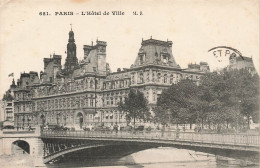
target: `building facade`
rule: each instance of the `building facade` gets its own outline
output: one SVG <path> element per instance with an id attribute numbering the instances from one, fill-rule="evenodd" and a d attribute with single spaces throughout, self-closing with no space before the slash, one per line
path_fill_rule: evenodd
<path id="1" fill-rule="evenodd" d="M 172 42 L 156 40 L 151 38 L 147 40 L 142 40 L 141 46 L 137 54 L 135 62 L 128 68 L 118 69 L 117 72 L 111 72 L 109 65 L 106 61 L 107 56 L 106 52 L 107 42 L 97 40 L 95 45 L 83 45 L 84 55 L 84 59 L 78 61 L 76 53 L 76 47 L 73 30 L 69 31 L 69 38 L 67 48 L 67 57 L 65 61 L 64 69 L 62 69 L 61 60 L 61 56 L 53 54 L 50 58 L 44 58 L 44 70 L 39 73 L 35 72 L 23 73 L 17 81 L 17 85 L 14 91 L 14 105 L 15 127 L 23 127 L 37 125 L 60 125 L 68 127 L 73 127 L 77 129 L 88 126 L 101 125 L 109 126 L 118 123 L 124 127 L 126 124 L 126 114 L 117 110 L 117 104 L 128 96 L 130 89 L 137 89 L 143 92 L 149 103 L 149 107 L 152 109 L 163 90 L 183 79 L 190 79 L 198 83 L 202 74 L 209 72 L 209 66 L 205 61 L 198 64 L 189 64 L 187 69 L 182 69 L 175 61 L 172 50 Z"/>
<path id="2" fill-rule="evenodd" d="M 12 84 L 10 86 L 9 90 L 5 93 L 3 98 L 2 101 L 3 118 L 3 124 L 4 128 L 6 126 L 14 126 L 14 91 L 16 88 L 15 82 L 13 78 Z"/>
<path id="3" fill-rule="evenodd" d="M 229 64 L 228 68 L 231 69 L 247 69 L 250 73 L 255 74 L 256 74 L 256 70 L 254 65 L 252 57 L 251 58 L 249 57 L 243 56 L 239 57 L 233 56 L 231 55 L 229 59 Z"/>

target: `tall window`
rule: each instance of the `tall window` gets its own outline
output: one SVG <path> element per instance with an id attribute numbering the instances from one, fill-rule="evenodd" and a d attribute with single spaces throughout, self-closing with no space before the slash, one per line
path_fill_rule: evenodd
<path id="1" fill-rule="evenodd" d="M 167 80 L 167 74 L 164 74 L 163 82 L 165 83 L 169 82 Z"/>
<path id="2" fill-rule="evenodd" d="M 153 101 L 156 101 L 156 92 L 154 90 L 153 95 Z"/>
<path id="3" fill-rule="evenodd" d="M 107 105 L 109 105 L 109 98 L 107 98 L 106 101 L 107 101 Z"/>
<path id="4" fill-rule="evenodd" d="M 160 83 L 161 81 L 161 73 L 158 73 L 157 76 L 158 76 L 157 81 L 158 82 Z"/>
<path id="5" fill-rule="evenodd" d="M 114 81 L 110 84 L 112 84 L 112 89 L 115 89 L 115 82 Z"/>
<path id="6" fill-rule="evenodd" d="M 88 87 L 88 81 L 89 80 L 85 79 L 85 89 L 89 88 Z"/>
<path id="7" fill-rule="evenodd" d="M 86 94 L 85 101 L 85 105 L 87 108 L 89 104 L 87 95 Z"/>
<path id="8" fill-rule="evenodd" d="M 133 76 L 132 74 L 132 82 L 131 80 L 132 84 L 135 84 L 134 74 Z"/>
<path id="9" fill-rule="evenodd" d="M 114 104 L 113 99 L 112 97 L 111 99 L 111 105 L 113 105 Z"/>
<path id="10" fill-rule="evenodd" d="M 90 101 L 90 106 L 93 107 L 94 106 L 94 102 L 92 98 Z"/>
<path id="11" fill-rule="evenodd" d="M 168 56 L 167 55 L 163 55 L 162 58 L 163 63 L 166 64 L 168 63 Z"/>
<path id="12" fill-rule="evenodd" d="M 149 82 L 150 80 L 149 75 L 149 71 L 147 71 L 146 74 L 146 81 Z"/>
<path id="13" fill-rule="evenodd" d="M 94 86 L 93 81 L 91 78 L 90 83 L 90 88 L 93 88 L 93 84 Z"/>
<path id="14" fill-rule="evenodd" d="M 139 55 L 140 64 L 143 64 L 144 62 L 144 55 Z"/>
<path id="15" fill-rule="evenodd" d="M 155 82 L 155 72 L 152 72 L 152 82 Z"/>
<path id="16" fill-rule="evenodd" d="M 170 77 L 170 84 L 174 83 L 173 82 L 173 74 L 171 74 Z"/>
<path id="17" fill-rule="evenodd" d="M 143 77 L 143 73 L 140 73 L 140 83 L 144 83 Z"/>

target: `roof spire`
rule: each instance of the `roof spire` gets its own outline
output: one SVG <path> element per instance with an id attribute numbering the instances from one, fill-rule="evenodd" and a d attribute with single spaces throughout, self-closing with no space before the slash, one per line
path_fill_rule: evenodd
<path id="1" fill-rule="evenodd" d="M 71 32 L 72 30 L 72 24 L 70 24 L 71 28 Z"/>
<path id="2" fill-rule="evenodd" d="M 152 39 L 152 36 L 150 36 L 150 39 Z"/>

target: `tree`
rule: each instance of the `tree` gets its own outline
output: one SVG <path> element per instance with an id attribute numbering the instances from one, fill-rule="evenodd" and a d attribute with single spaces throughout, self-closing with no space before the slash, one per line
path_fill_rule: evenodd
<path id="1" fill-rule="evenodd" d="M 241 115 L 245 116 L 247 119 L 247 125 L 249 129 L 250 123 L 250 118 L 258 115 L 259 111 L 259 76 L 256 74 L 253 75 L 249 73 L 249 71 L 243 69 L 239 71 L 238 77 L 237 79 L 239 83 L 239 85 L 236 85 L 236 96 L 239 97 L 240 101 L 240 105 Z M 258 122 L 258 119 L 260 118 L 256 118 L 255 121 Z"/>
<path id="2" fill-rule="evenodd" d="M 167 89 L 163 91 L 157 102 L 157 107 L 154 109 L 156 121 L 159 121 L 164 125 L 169 122 L 174 122 L 178 124 L 181 123 L 190 123 L 190 128 L 195 121 L 196 121 L 198 108 L 199 104 L 198 93 L 198 86 L 192 81 L 188 79 L 183 79 L 185 80 L 182 80 L 178 83 L 173 85 Z M 168 118 L 171 117 L 171 119 Z"/>
<path id="3" fill-rule="evenodd" d="M 225 127 L 230 129 L 229 125 L 238 129 L 245 124 L 244 116 L 246 119 L 248 128 L 252 117 L 254 122 L 258 122 L 259 110 L 259 77 L 257 74 L 253 75 L 247 69 L 235 70 L 228 70 L 224 69 L 223 71 L 204 74 L 201 79 L 199 86 L 195 85 L 191 80 L 185 79 L 163 91 L 157 102 L 157 106 L 154 111 L 156 121 L 164 125 L 168 122 L 181 123 L 188 123 L 191 125 L 196 122 L 198 124 L 200 123 L 203 129 L 205 123 L 208 123 L 209 128 L 213 127 L 218 130 Z M 169 120 L 169 116 L 171 117 L 171 121 Z"/>
<path id="4" fill-rule="evenodd" d="M 149 111 L 147 98 L 146 100 L 143 93 L 138 90 L 135 90 L 131 89 L 128 95 L 129 96 L 125 98 L 124 102 L 119 102 L 118 107 L 119 110 L 127 113 L 127 115 L 126 117 L 134 120 L 134 128 L 136 119 L 147 121 L 150 119 L 151 115 Z"/>
<path id="5" fill-rule="evenodd" d="M 201 110 L 208 123 L 212 123 L 216 125 L 222 125 L 226 124 L 226 128 L 229 128 L 229 124 L 236 124 L 237 130 L 243 121 L 243 116 L 247 118 L 247 123 L 249 128 L 250 121 L 251 116 L 257 116 L 259 109 L 258 103 L 259 101 L 259 75 L 252 75 L 249 71 L 245 69 L 240 70 L 225 70 L 218 72 L 210 73 L 205 75 L 201 78 L 200 89 L 200 98 L 202 102 L 207 102 L 203 105 L 207 105 L 203 108 L 206 110 Z"/>

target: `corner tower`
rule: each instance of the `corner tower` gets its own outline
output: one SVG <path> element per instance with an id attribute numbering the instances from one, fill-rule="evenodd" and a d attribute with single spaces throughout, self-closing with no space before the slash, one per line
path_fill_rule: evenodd
<path id="1" fill-rule="evenodd" d="M 67 46 L 67 56 L 65 62 L 65 71 L 70 73 L 71 72 L 78 66 L 78 60 L 76 54 L 76 46 L 74 37 L 74 33 L 71 28 L 71 31 L 69 33 L 69 38 Z"/>

